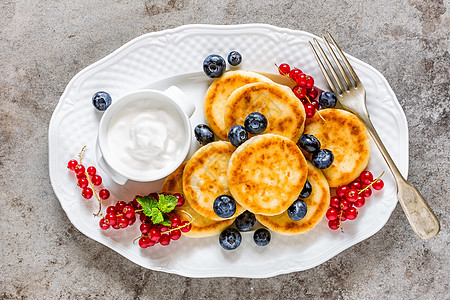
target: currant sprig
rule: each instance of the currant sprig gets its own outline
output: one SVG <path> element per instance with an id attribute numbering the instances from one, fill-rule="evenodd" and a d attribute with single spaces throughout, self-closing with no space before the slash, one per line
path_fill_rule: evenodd
<path id="1" fill-rule="evenodd" d="M 99 211 L 93 216 L 101 216 L 100 212 L 102 208 L 102 200 L 107 200 L 110 196 L 110 192 L 106 188 L 102 189 L 97 193 L 95 186 L 100 186 L 102 183 L 102 179 L 100 175 L 96 174 L 96 169 L 94 166 L 90 166 L 86 169 L 82 163 L 83 158 L 83 154 L 86 149 L 86 144 L 81 150 L 78 155 L 78 161 L 74 159 L 69 161 L 67 166 L 70 170 L 74 171 L 78 180 L 77 184 L 82 190 L 82 196 L 86 199 L 90 199 L 95 196 L 99 204 Z"/>
<path id="2" fill-rule="evenodd" d="M 327 121 L 320 115 L 319 111 L 320 107 L 319 102 L 315 100 L 318 95 L 318 91 L 314 84 L 314 80 L 312 76 L 304 74 L 300 69 L 296 68 L 291 68 L 288 64 L 284 63 L 279 66 L 275 64 L 280 74 L 290 79 L 295 85 L 292 89 L 295 95 L 297 96 L 304 106 L 307 119 L 314 116 L 316 112 L 317 112 L 321 119 Z"/>
<path id="3" fill-rule="evenodd" d="M 339 229 L 344 233 L 342 223 L 347 220 L 353 220 L 357 218 L 358 214 L 357 208 L 361 208 L 365 203 L 365 198 L 369 197 L 373 194 L 371 189 L 380 190 L 384 187 L 384 183 L 381 179 L 385 172 L 383 171 L 381 175 L 374 180 L 371 172 L 364 170 L 356 180 L 347 185 L 342 185 L 337 188 L 335 196 L 330 198 L 330 206 L 326 214 L 328 221 L 328 225 L 330 229 L 335 230 Z"/>

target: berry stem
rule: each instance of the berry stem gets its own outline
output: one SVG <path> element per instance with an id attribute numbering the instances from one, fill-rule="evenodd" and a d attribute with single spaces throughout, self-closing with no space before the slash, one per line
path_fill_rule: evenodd
<path id="1" fill-rule="evenodd" d="M 361 193 L 369 188 L 376 182 L 384 175 L 385 171 L 384 170 L 378 178 L 377 178 L 367 186 L 363 189 L 358 192 L 358 194 L 362 194 Z"/>
<path id="2" fill-rule="evenodd" d="M 327 122 L 320 113 L 319 110 L 315 109 L 316 112 L 322 120 L 326 123 L 327 123 Z M 312 104 L 312 103 L 308 96 L 306 94 L 305 96 L 306 98 L 309 103 Z"/>
<path id="3" fill-rule="evenodd" d="M 339 216 L 339 227 L 341 231 L 341 233 L 344 233 L 342 226 L 342 221 L 343 209 L 343 205 L 341 205 L 341 210 Z"/>
<path id="4" fill-rule="evenodd" d="M 102 201 L 101 200 L 98 195 L 94 186 L 89 177 L 89 175 L 85 169 L 85 171 L 84 173 L 93 192 L 99 204 L 99 208 L 98 212 L 93 215 L 97 217 L 101 216 Z M 82 162 L 82 155 L 85 150 L 87 146 L 85 144 L 81 150 L 78 156 L 79 158 L 79 163 L 81 166 Z"/>
<path id="5" fill-rule="evenodd" d="M 166 233 L 170 233 L 171 231 L 178 230 L 185 227 L 189 226 L 195 219 L 193 216 L 186 211 L 184 210 L 178 209 L 175 211 L 179 211 L 186 214 L 190 217 L 191 220 L 187 223 L 183 225 L 181 225 L 175 228 L 173 228 L 165 232 Z"/>

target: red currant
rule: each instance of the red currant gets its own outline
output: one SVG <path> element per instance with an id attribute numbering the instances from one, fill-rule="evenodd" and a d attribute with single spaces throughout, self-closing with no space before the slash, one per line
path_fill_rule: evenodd
<path id="1" fill-rule="evenodd" d="M 120 227 L 118 223 L 114 224 L 116 225 L 112 225 L 113 228 L 117 230 L 118 229 L 120 229 Z"/>
<path id="2" fill-rule="evenodd" d="M 348 201 L 344 199 L 342 200 L 341 200 L 340 204 L 340 208 L 343 210 L 345 210 L 349 208 L 352 204 Z"/>
<path id="3" fill-rule="evenodd" d="M 296 79 L 296 83 L 301 87 L 306 87 L 306 83 L 307 75 L 305 74 L 299 74 Z"/>
<path id="4" fill-rule="evenodd" d="M 105 218 L 106 218 L 106 219 L 108 223 L 109 224 L 113 226 L 114 225 L 117 223 L 117 218 L 115 213 L 108 213 Z"/>
<path id="5" fill-rule="evenodd" d="M 133 207 L 129 205 L 127 205 L 123 210 L 124 215 L 128 218 L 132 218 L 133 215 L 134 217 L 135 212 Z"/>
<path id="6" fill-rule="evenodd" d="M 118 212 L 122 212 L 126 205 L 127 204 L 123 201 L 118 201 L 116 204 L 116 209 Z"/>
<path id="7" fill-rule="evenodd" d="M 89 166 L 87 169 L 87 173 L 92 176 L 96 174 L 96 168 L 92 166 Z"/>
<path id="8" fill-rule="evenodd" d="M 335 196 L 333 196 L 332 198 L 331 196 L 330 203 L 330 207 L 337 209 L 340 209 L 340 201 L 341 201 L 339 197 Z"/>
<path id="9" fill-rule="evenodd" d="M 105 200 L 109 198 L 110 197 L 110 193 L 109 190 L 105 189 L 101 189 L 99 192 L 99 194 L 98 194 L 101 199 Z"/>
<path id="10" fill-rule="evenodd" d="M 352 207 L 348 208 L 348 209 L 344 211 L 344 215 L 350 220 L 352 220 L 356 219 L 356 218 L 358 214 L 358 210 L 354 207 Z"/>
<path id="11" fill-rule="evenodd" d="M 169 245 L 170 241 L 170 237 L 169 234 L 162 234 L 159 241 L 161 245 L 165 246 Z"/>
<path id="12" fill-rule="evenodd" d="M 360 207 L 364 206 L 365 202 L 365 198 L 364 197 L 360 195 L 361 196 L 358 196 L 356 200 L 353 204 L 355 207 Z"/>
<path id="13" fill-rule="evenodd" d="M 305 86 L 307 89 L 311 89 L 314 85 L 314 80 L 311 76 L 307 75 L 306 77 L 306 81 Z"/>
<path id="14" fill-rule="evenodd" d="M 142 207 L 140 203 L 135 199 L 129 203 L 129 205 L 131 204 L 135 210 L 142 209 Z"/>
<path id="15" fill-rule="evenodd" d="M 86 178 L 86 177 L 85 173 L 81 173 L 77 175 L 76 174 L 77 179 Z"/>
<path id="16" fill-rule="evenodd" d="M 327 219 L 330 220 L 334 220 L 338 219 L 339 213 L 338 209 L 331 207 L 330 207 L 327 212 L 326 215 Z"/>
<path id="17" fill-rule="evenodd" d="M 116 214 L 116 210 L 115 206 L 109 206 L 106 211 L 107 214 L 112 213 L 112 214 Z"/>
<path id="18" fill-rule="evenodd" d="M 307 94 L 309 98 L 313 100 L 317 97 L 318 93 L 318 92 L 317 88 L 313 86 L 314 87 L 311 87 L 308 91 L 307 89 Z"/>
<path id="19" fill-rule="evenodd" d="M 68 163 L 67 168 L 71 170 L 75 170 L 75 168 L 78 164 L 79 163 L 75 160 L 70 160 Z"/>
<path id="20" fill-rule="evenodd" d="M 143 223 L 148 221 L 146 220 L 149 220 L 147 216 L 143 213 L 141 213 L 140 216 L 140 221 Z"/>
<path id="21" fill-rule="evenodd" d="M 74 170 L 76 174 L 77 175 L 84 174 L 85 170 L 85 167 L 83 165 L 79 164 L 75 166 Z"/>
<path id="22" fill-rule="evenodd" d="M 158 194 L 156 193 L 151 193 L 149 194 L 148 195 L 148 196 L 153 198 L 158 199 Z"/>
<path id="23" fill-rule="evenodd" d="M 355 189 L 359 191 L 360 190 L 363 188 L 361 183 L 360 182 L 355 180 L 356 181 L 354 181 L 348 185 L 350 186 L 348 187 Z"/>
<path id="24" fill-rule="evenodd" d="M 99 223 L 100 228 L 104 230 L 108 229 L 110 226 L 111 225 L 107 223 L 104 218 L 102 218 Z"/>
<path id="25" fill-rule="evenodd" d="M 330 220 L 328 223 L 329 228 L 333 230 L 337 230 L 338 229 L 340 225 L 339 224 L 339 220 L 337 219 L 335 220 Z"/>
<path id="26" fill-rule="evenodd" d="M 151 228 L 153 229 L 150 229 L 149 234 L 151 240 L 155 242 L 159 242 L 159 241 L 161 237 L 161 231 L 155 228 Z"/>
<path id="27" fill-rule="evenodd" d="M 373 180 L 373 176 L 371 172 L 367 171 L 363 171 L 360 175 L 360 182 L 364 184 L 369 185 Z"/>
<path id="28" fill-rule="evenodd" d="M 308 103 L 309 103 L 307 99 L 305 98 L 300 98 L 300 100 L 302 103 L 304 105 Z"/>
<path id="29" fill-rule="evenodd" d="M 101 184 L 102 183 L 102 179 L 101 176 L 97 175 L 93 175 L 95 176 L 92 176 L 91 181 L 95 186 L 97 186 Z"/>
<path id="30" fill-rule="evenodd" d="M 178 240 L 181 236 L 181 231 L 179 230 L 174 230 L 169 233 L 171 239 L 174 240 Z"/>
<path id="31" fill-rule="evenodd" d="M 347 220 L 347 218 L 344 213 L 340 216 L 341 223 L 342 222 Z"/>
<path id="32" fill-rule="evenodd" d="M 286 75 L 290 73 L 290 66 L 288 64 L 284 63 L 282 64 L 278 67 L 279 71 L 280 74 L 282 75 Z"/>
<path id="33" fill-rule="evenodd" d="M 360 195 L 366 198 L 371 196 L 372 194 L 372 190 L 369 188 L 366 189 L 360 193 Z"/>
<path id="34" fill-rule="evenodd" d="M 180 218 L 175 216 L 176 217 L 173 217 L 169 220 L 171 220 L 171 227 L 174 228 L 175 228 L 179 226 L 181 222 Z"/>
<path id="35" fill-rule="evenodd" d="M 136 217 L 134 214 L 132 217 L 128 219 L 128 224 L 129 226 L 133 225 L 136 221 Z"/>
<path id="36" fill-rule="evenodd" d="M 292 69 L 289 73 L 289 77 L 293 79 L 293 80 L 297 80 L 296 79 L 299 75 L 303 73 L 300 69 L 296 68 Z"/>
<path id="37" fill-rule="evenodd" d="M 119 227 L 124 229 L 125 228 L 128 226 L 129 219 L 127 218 L 128 217 L 122 216 L 118 218 L 118 221 Z"/>
<path id="38" fill-rule="evenodd" d="M 378 180 L 372 184 L 372 188 L 376 190 L 381 190 L 384 186 L 384 182 L 380 179 Z"/>
<path id="39" fill-rule="evenodd" d="M 85 199 L 89 199 L 92 198 L 93 194 L 93 192 L 91 188 L 87 187 L 82 190 L 82 195 Z"/>
<path id="40" fill-rule="evenodd" d="M 310 103 L 306 103 L 304 106 L 306 115 L 306 118 L 310 118 L 314 116 L 315 112 L 315 110 L 314 106 Z"/>
<path id="41" fill-rule="evenodd" d="M 148 234 L 151 229 L 152 226 L 151 225 L 146 223 L 142 223 L 140 226 L 140 230 L 142 234 Z"/>
<path id="42" fill-rule="evenodd" d="M 161 232 L 164 232 L 169 230 L 170 229 L 166 226 L 161 226 L 160 229 Z"/>
<path id="43" fill-rule="evenodd" d="M 182 226 L 180 230 L 185 233 L 190 231 L 192 227 L 192 224 L 189 224 L 189 222 L 188 221 L 185 221 L 181 222 L 180 226 Z M 189 225 L 187 225 L 188 223 Z"/>
<path id="44" fill-rule="evenodd" d="M 351 188 L 346 192 L 345 197 L 345 199 L 350 202 L 355 202 L 357 198 L 359 195 L 357 190 L 352 188 Z"/>
<path id="45" fill-rule="evenodd" d="M 300 99 L 305 97 L 307 93 L 307 90 L 304 88 L 297 85 L 298 86 L 296 86 L 292 89 L 295 95 Z"/>
<path id="46" fill-rule="evenodd" d="M 147 237 L 141 237 L 139 240 L 139 246 L 142 248 L 147 248 L 148 246 L 148 242 L 149 238 Z"/>
<path id="47" fill-rule="evenodd" d="M 320 106 L 318 101 L 314 100 L 313 101 L 312 99 L 311 104 L 314 106 L 315 110 L 319 110 Z"/>
<path id="48" fill-rule="evenodd" d="M 345 185 L 342 185 L 338 187 L 336 191 L 336 195 L 340 198 L 344 199 L 346 194 L 350 189 L 351 188 Z"/>
<path id="49" fill-rule="evenodd" d="M 88 178 L 83 177 L 85 178 L 82 178 L 78 179 L 77 185 L 81 188 L 85 188 L 88 187 L 89 183 L 87 179 Z"/>

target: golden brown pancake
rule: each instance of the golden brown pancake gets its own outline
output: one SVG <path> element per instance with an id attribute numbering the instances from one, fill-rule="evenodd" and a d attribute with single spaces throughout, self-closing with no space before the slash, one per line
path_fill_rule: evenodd
<path id="1" fill-rule="evenodd" d="M 258 82 L 249 84 L 235 90 L 228 98 L 224 112 L 224 117 L 226 128 L 230 128 L 235 125 L 244 125 L 245 118 L 252 112 L 258 112 L 264 115 L 268 121 L 268 125 L 264 133 L 271 133 L 283 136 L 295 142 L 297 142 L 303 132 L 305 120 L 305 112 L 302 104 L 289 87 L 284 86 L 274 83 Z"/>
<path id="2" fill-rule="evenodd" d="M 183 186 L 184 196 L 194 210 L 205 217 L 210 219 L 220 221 L 225 219 L 220 217 L 214 212 L 213 207 L 214 202 L 217 197 L 224 194 L 231 195 L 228 187 L 227 174 L 227 168 L 230 157 L 236 148 L 228 142 L 222 141 L 210 143 L 200 148 L 191 158 L 186 165 L 183 175 Z M 236 217 L 246 210 L 236 203 L 236 213 L 230 219 Z"/>
<path id="3" fill-rule="evenodd" d="M 296 144 L 289 139 L 278 135 L 270 134 L 264 134 L 253 137 L 237 148 L 231 157 L 228 167 L 228 183 L 230 191 L 234 198 L 238 202 L 246 209 L 256 214 L 271 215 L 276 215 L 286 210 L 297 198 L 304 186 L 307 176 L 307 168 L 306 161 Z"/>
<path id="4" fill-rule="evenodd" d="M 326 122 L 321 119 L 317 113 L 313 117 L 306 120 L 304 134 L 310 134 L 315 136 L 321 143 L 321 148 L 332 150 L 334 157 L 334 162 L 330 167 L 322 170 L 328 181 L 329 187 L 336 187 L 347 184 L 356 179 L 366 167 L 369 161 L 370 155 L 370 142 L 368 133 L 364 124 L 356 115 L 346 111 L 338 109 L 325 109 L 319 111 L 321 116 L 326 120 Z M 303 151 L 307 159 L 311 160 L 312 155 Z"/>
<path id="5" fill-rule="evenodd" d="M 193 209 L 191 207 L 187 201 L 181 206 L 176 208 L 173 213 L 183 221 L 189 221 L 192 219 L 185 212 L 191 215 L 195 219 L 191 224 L 191 230 L 188 232 L 182 234 L 188 237 L 197 238 L 213 236 L 218 234 L 233 223 L 235 219 L 228 219 L 221 221 L 216 221 L 206 218 L 199 214 Z M 168 193 L 178 193 L 183 194 L 182 177 L 185 166 L 188 162 L 185 162 L 167 177 L 160 191 Z"/>
<path id="6" fill-rule="evenodd" d="M 225 126 L 224 117 L 224 113 L 226 102 L 230 94 L 235 90 L 247 84 L 261 81 L 266 82 L 273 82 L 265 76 L 253 72 L 240 70 L 229 71 L 213 82 L 207 91 L 204 102 L 204 112 L 207 124 L 218 137 L 223 140 L 227 140 L 227 137 L 229 129 Z"/>
<path id="7" fill-rule="evenodd" d="M 255 215 L 258 221 L 269 229 L 275 232 L 286 235 L 293 235 L 306 232 L 315 227 L 324 217 L 329 206 L 330 194 L 329 187 L 326 179 L 321 170 L 317 169 L 309 162 L 307 162 L 308 170 L 308 175 L 307 179 L 312 187 L 312 192 L 310 196 L 301 200 L 304 200 L 307 206 L 307 212 L 304 218 L 298 221 L 294 221 L 288 216 L 287 211 L 275 216 Z"/>

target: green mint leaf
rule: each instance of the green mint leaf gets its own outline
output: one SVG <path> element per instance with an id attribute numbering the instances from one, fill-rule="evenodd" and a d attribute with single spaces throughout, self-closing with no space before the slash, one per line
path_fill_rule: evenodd
<path id="1" fill-rule="evenodd" d="M 143 213 L 147 216 L 152 217 L 152 212 L 153 208 L 157 208 L 157 201 L 155 198 L 147 196 L 145 196 L 136 199 L 138 203 L 140 203 L 142 207 L 143 211 Z"/>
<path id="2" fill-rule="evenodd" d="M 160 210 L 156 207 L 152 209 L 152 214 L 151 219 L 154 224 L 156 224 L 160 223 L 164 221 L 164 216 Z"/>
<path id="3" fill-rule="evenodd" d="M 162 225 L 170 227 L 171 225 L 171 221 L 169 220 L 163 220 L 165 221 L 161 222 Z"/>
<path id="4" fill-rule="evenodd" d="M 168 213 L 174 210 L 178 201 L 177 198 L 172 195 L 168 195 L 164 196 L 165 195 L 159 195 L 158 208 L 164 213 Z"/>

